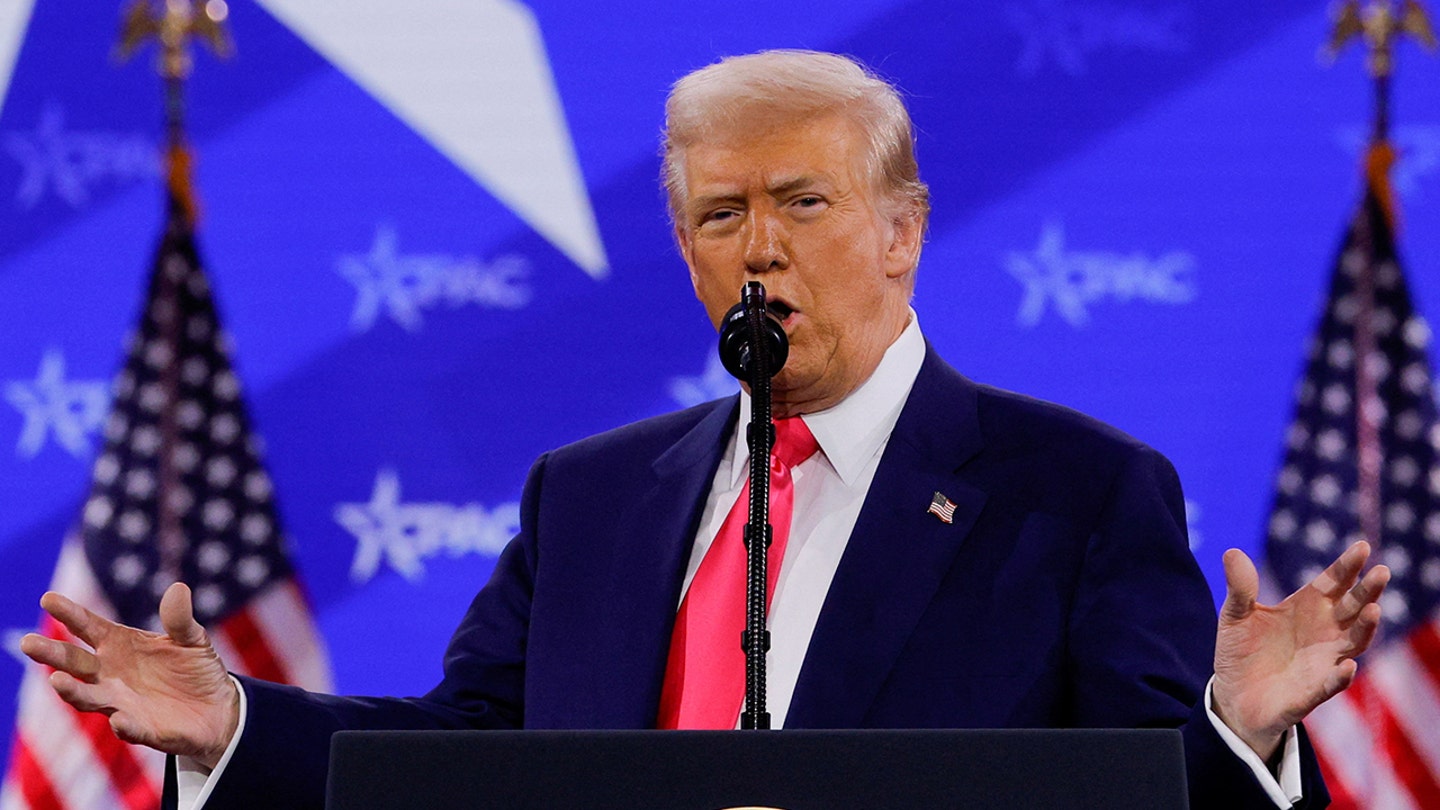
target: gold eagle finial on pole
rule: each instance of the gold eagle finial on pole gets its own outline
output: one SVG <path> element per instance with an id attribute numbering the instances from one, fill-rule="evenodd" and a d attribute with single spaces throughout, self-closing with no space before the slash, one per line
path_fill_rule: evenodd
<path id="1" fill-rule="evenodd" d="M 1394 227 L 1398 227 L 1398 211 L 1388 173 L 1398 157 L 1389 137 L 1391 81 L 1395 65 L 1395 44 L 1407 35 L 1431 51 L 1436 47 L 1436 36 L 1428 15 L 1418 0 L 1348 0 L 1337 9 L 1333 30 L 1324 51 L 1332 62 L 1351 40 L 1362 39 L 1368 50 L 1366 65 L 1375 85 L 1375 113 L 1370 145 L 1365 153 L 1364 168 L 1368 187 L 1377 198 L 1384 214 Z"/>
<path id="2" fill-rule="evenodd" d="M 191 40 L 198 39 L 207 44 L 221 58 L 232 56 L 234 47 L 225 25 L 229 10 L 224 0 L 131 0 L 122 15 L 120 36 L 115 48 L 115 56 L 123 62 L 149 39 L 157 40 L 159 52 L 156 64 L 165 85 L 166 148 L 164 153 L 165 171 L 170 199 L 192 227 L 197 219 L 198 207 L 190 180 L 191 156 L 186 146 L 183 86 L 194 64 L 189 50 Z"/>
<path id="3" fill-rule="evenodd" d="M 1433 50 L 1437 43 L 1435 31 L 1427 13 L 1418 0 L 1367 0 L 1347 0 L 1338 9 L 1330 38 L 1324 50 L 1331 61 L 1353 40 L 1362 39 L 1368 50 L 1366 66 L 1377 87 L 1374 141 L 1381 142 L 1388 138 L 1390 83 L 1395 63 L 1395 45 L 1402 37 L 1412 37 L 1428 50 Z"/>
<path id="4" fill-rule="evenodd" d="M 115 53 L 122 60 L 129 57 L 150 38 L 157 39 L 160 50 L 158 64 L 160 74 L 168 80 L 182 80 L 188 77 L 193 63 L 189 50 L 189 43 L 193 38 L 205 42 L 218 56 L 227 57 L 233 53 L 233 45 L 224 24 L 228 16 L 228 5 L 222 0 L 132 0 L 123 13 L 120 37 Z"/>

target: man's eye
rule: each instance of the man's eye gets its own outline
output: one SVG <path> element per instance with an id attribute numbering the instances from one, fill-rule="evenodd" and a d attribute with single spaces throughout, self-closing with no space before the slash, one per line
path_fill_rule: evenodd
<path id="1" fill-rule="evenodd" d="M 701 215 L 700 220 L 701 225 L 713 223 L 723 223 L 733 219 L 738 215 L 736 211 L 729 209 L 721 209 L 719 210 L 707 212 Z"/>
<path id="2" fill-rule="evenodd" d="M 794 201 L 796 205 L 803 208 L 813 208 L 822 205 L 824 202 L 823 198 L 813 195 L 807 195 L 798 198 Z"/>

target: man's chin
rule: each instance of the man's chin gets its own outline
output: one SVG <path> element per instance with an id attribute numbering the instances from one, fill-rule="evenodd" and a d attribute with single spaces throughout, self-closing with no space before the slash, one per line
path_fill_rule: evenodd
<path id="1" fill-rule="evenodd" d="M 784 401 L 791 393 L 797 393 L 801 387 L 797 372 L 788 361 L 786 367 L 773 377 L 771 383 L 772 396 L 777 401 Z"/>
<path id="2" fill-rule="evenodd" d="M 813 375 L 807 375 L 802 368 L 796 368 L 787 363 L 786 367 L 772 379 L 772 398 L 777 414 L 792 408 L 800 408 L 802 412 L 809 412 L 816 409 L 807 405 L 812 404 L 817 393 Z"/>

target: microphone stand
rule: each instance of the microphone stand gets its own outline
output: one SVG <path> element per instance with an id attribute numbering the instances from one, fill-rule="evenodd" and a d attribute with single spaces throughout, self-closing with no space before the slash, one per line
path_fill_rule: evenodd
<path id="1" fill-rule="evenodd" d="M 764 286 L 757 282 L 747 282 L 742 292 L 742 303 L 752 343 L 748 373 L 752 406 L 751 420 L 747 428 L 747 441 L 750 453 L 748 521 L 744 531 L 747 560 L 746 628 L 742 635 L 742 648 L 746 655 L 745 708 L 741 715 L 741 729 L 770 729 L 770 716 L 766 708 L 766 655 L 771 645 L 767 622 L 768 551 L 774 532 L 769 521 L 770 456 L 774 438 L 771 385 L 771 352 L 767 343 L 767 312 Z"/>

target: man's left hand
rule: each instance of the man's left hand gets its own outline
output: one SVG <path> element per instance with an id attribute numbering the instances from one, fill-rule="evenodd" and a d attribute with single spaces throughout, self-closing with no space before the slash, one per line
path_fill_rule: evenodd
<path id="1" fill-rule="evenodd" d="M 1325 570 L 1275 607 L 1257 603 L 1259 576 L 1253 563 L 1240 549 L 1230 549 L 1223 557 L 1228 592 L 1219 617 L 1212 695 L 1215 713 L 1265 761 L 1277 750 L 1285 731 L 1302 720 L 1309 712 L 1350 685 L 1357 671 L 1356 657 L 1368 647 L 1379 625 L 1381 610 L 1377 602 L 1391 576 L 1388 567 L 1379 564 L 1360 577 L 1371 548 L 1362 540 L 1350 546 Z"/>

